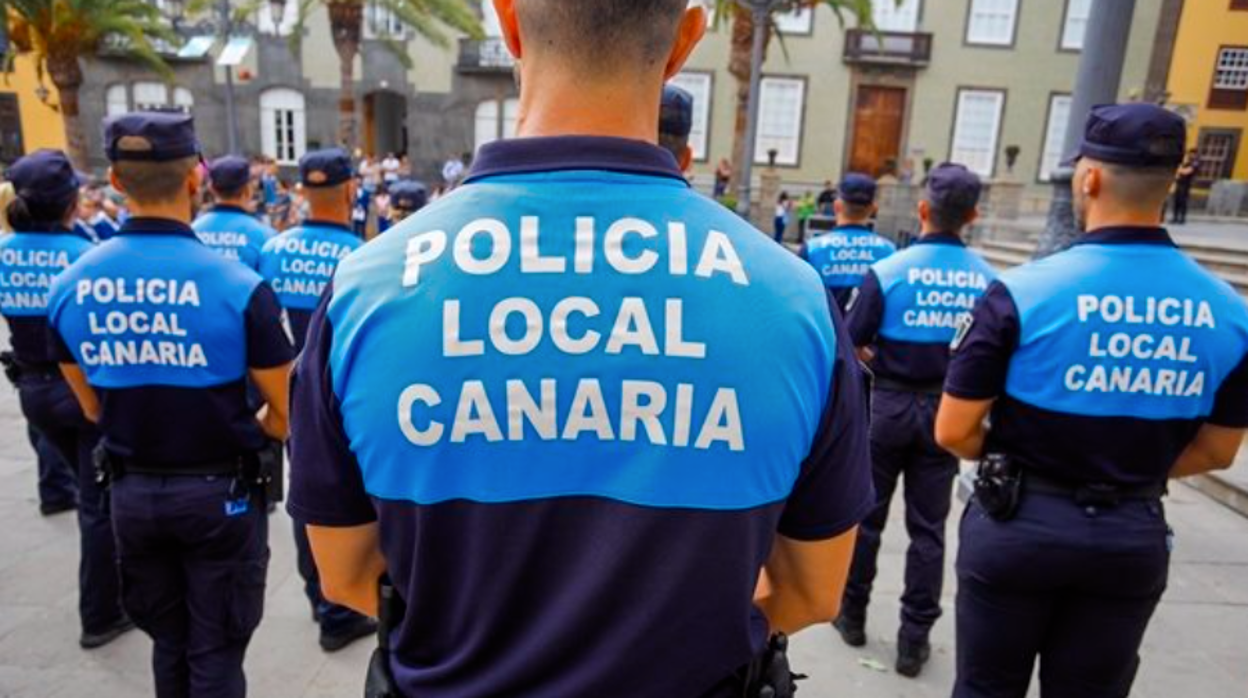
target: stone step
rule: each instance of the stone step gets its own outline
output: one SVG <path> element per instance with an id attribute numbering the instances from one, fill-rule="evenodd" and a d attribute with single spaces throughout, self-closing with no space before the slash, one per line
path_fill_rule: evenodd
<path id="1" fill-rule="evenodd" d="M 1243 516 L 1248 517 L 1248 488 L 1231 478 L 1221 474 L 1214 473 L 1183 479 L 1184 483 L 1199 491 L 1215 501 Z"/>

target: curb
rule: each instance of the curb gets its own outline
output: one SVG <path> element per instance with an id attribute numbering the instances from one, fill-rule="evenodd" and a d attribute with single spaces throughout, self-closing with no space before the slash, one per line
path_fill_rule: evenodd
<path id="1" fill-rule="evenodd" d="M 1228 479 L 1215 474 L 1206 474 L 1204 475 L 1183 479 L 1183 483 L 1196 490 L 1222 505 L 1243 516 L 1248 517 L 1248 489 L 1234 483 Z"/>

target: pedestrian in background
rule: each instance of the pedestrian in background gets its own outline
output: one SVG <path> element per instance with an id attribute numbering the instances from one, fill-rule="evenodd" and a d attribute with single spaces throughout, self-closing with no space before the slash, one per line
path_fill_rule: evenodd
<path id="1" fill-rule="evenodd" d="M 780 192 L 774 211 L 774 238 L 777 243 L 783 243 L 786 230 L 790 219 L 791 211 L 791 203 L 787 192 Z"/>

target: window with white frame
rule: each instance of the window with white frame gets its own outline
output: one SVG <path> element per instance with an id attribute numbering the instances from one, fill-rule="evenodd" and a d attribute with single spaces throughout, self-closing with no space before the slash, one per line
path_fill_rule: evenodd
<path id="1" fill-rule="evenodd" d="M 186 113 L 192 113 L 194 106 L 194 97 L 190 90 L 183 87 L 175 87 L 173 94 L 173 106 L 178 109 Z"/>
<path id="2" fill-rule="evenodd" d="M 1067 130 L 1070 119 L 1070 114 L 1072 99 L 1070 95 L 1052 95 L 1050 100 L 1045 138 L 1040 165 L 1039 176 L 1040 181 L 1049 182 L 1053 173 L 1061 163 Z"/>
<path id="3" fill-rule="evenodd" d="M 390 8 L 381 2 L 371 1 L 365 6 L 364 31 L 365 38 L 372 39 L 380 38 L 395 39 L 405 39 L 408 33 L 408 28 L 405 22 Z"/>
<path id="4" fill-rule="evenodd" d="M 474 142 L 477 149 L 496 140 L 514 138 L 517 132 L 518 122 L 519 101 L 516 97 L 503 100 L 489 100 L 481 102 L 477 107 L 475 114 L 474 135 Z"/>
<path id="5" fill-rule="evenodd" d="M 136 111 L 147 111 L 164 109 L 169 106 L 169 92 L 167 84 L 156 82 L 145 81 L 134 83 L 132 87 L 133 104 Z"/>
<path id="6" fill-rule="evenodd" d="M 972 0 L 968 18 L 966 42 L 970 44 L 997 46 L 1010 46 L 1014 43 L 1015 30 L 1019 0 Z"/>
<path id="7" fill-rule="evenodd" d="M 106 116 L 113 117 L 128 113 L 130 111 L 128 95 L 128 87 L 124 84 L 116 84 L 107 88 L 106 93 Z"/>
<path id="8" fill-rule="evenodd" d="M 810 34 L 813 29 L 814 9 L 808 7 L 799 7 L 789 12 L 774 15 L 773 20 L 777 31 L 786 34 Z"/>
<path id="9" fill-rule="evenodd" d="M 708 154 L 708 139 L 713 80 L 711 73 L 691 72 L 682 72 L 673 78 L 671 83 L 688 91 L 693 97 L 692 127 L 689 138 L 689 144 L 695 160 L 706 161 Z"/>
<path id="10" fill-rule="evenodd" d="M 874 20 L 877 30 L 886 31 L 911 33 L 917 31 L 919 15 L 920 0 L 904 0 L 899 4 L 897 0 L 872 0 L 872 7 Z"/>
<path id="11" fill-rule="evenodd" d="M 260 97 L 262 149 L 265 155 L 272 158 L 280 164 L 293 165 L 303 156 L 306 150 L 306 104 L 304 96 L 296 90 L 285 88 L 273 88 L 263 92 Z"/>
<path id="12" fill-rule="evenodd" d="M 1003 91 L 963 89 L 958 92 L 954 132 L 950 160 L 962 164 L 982 177 L 989 177 L 993 174 L 1005 97 Z"/>
<path id="13" fill-rule="evenodd" d="M 1093 0 L 1067 0 L 1066 14 L 1060 43 L 1062 50 L 1082 50 L 1088 22 L 1092 7 Z"/>
<path id="14" fill-rule="evenodd" d="M 806 84 L 804 80 L 795 78 L 767 77 L 762 79 L 757 138 L 755 144 L 755 163 L 768 163 L 769 151 L 774 149 L 777 153 L 776 165 L 795 166 L 799 163 L 804 113 L 804 104 Z"/>
<path id="15" fill-rule="evenodd" d="M 501 138 L 506 139 L 515 138 L 517 134 L 518 122 L 519 101 L 518 98 L 510 98 L 503 101 L 503 118 L 501 126 Z"/>
<path id="16" fill-rule="evenodd" d="M 1248 90 L 1248 47 L 1222 47 L 1219 52 L 1216 67 L 1213 88 L 1221 90 Z"/>

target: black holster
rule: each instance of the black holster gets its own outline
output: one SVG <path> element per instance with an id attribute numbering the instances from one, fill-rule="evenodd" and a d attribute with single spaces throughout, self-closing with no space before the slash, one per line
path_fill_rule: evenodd
<path id="1" fill-rule="evenodd" d="M 797 681 L 807 677 L 792 672 L 787 656 L 788 646 L 788 638 L 783 634 L 776 634 L 770 638 L 767 648 L 745 669 L 742 698 L 792 698 L 797 692 Z"/>
<path id="2" fill-rule="evenodd" d="M 1022 468 L 1004 454 L 989 454 L 979 464 L 975 481 L 975 500 L 984 511 L 995 520 L 1003 522 L 1011 520 L 1016 515 L 1021 499 L 1023 480 Z"/>
<path id="3" fill-rule="evenodd" d="M 284 501 L 285 486 L 284 473 L 284 447 L 282 442 L 274 440 L 268 440 L 263 448 L 248 458 L 248 467 L 252 471 L 244 473 L 248 480 L 255 485 L 258 490 L 264 493 L 267 503 L 274 504 Z"/>
<path id="4" fill-rule="evenodd" d="M 0 365 L 3 369 L 4 375 L 13 386 L 17 387 L 19 379 L 22 374 L 21 367 L 17 360 L 15 353 L 11 351 L 0 352 Z"/>
<path id="5" fill-rule="evenodd" d="M 370 659 L 365 683 L 364 698 L 403 698 L 397 687 L 390 664 L 391 651 L 390 636 L 392 631 L 405 615 L 405 603 L 387 576 L 379 580 L 379 602 L 378 647 L 374 651 Z"/>

